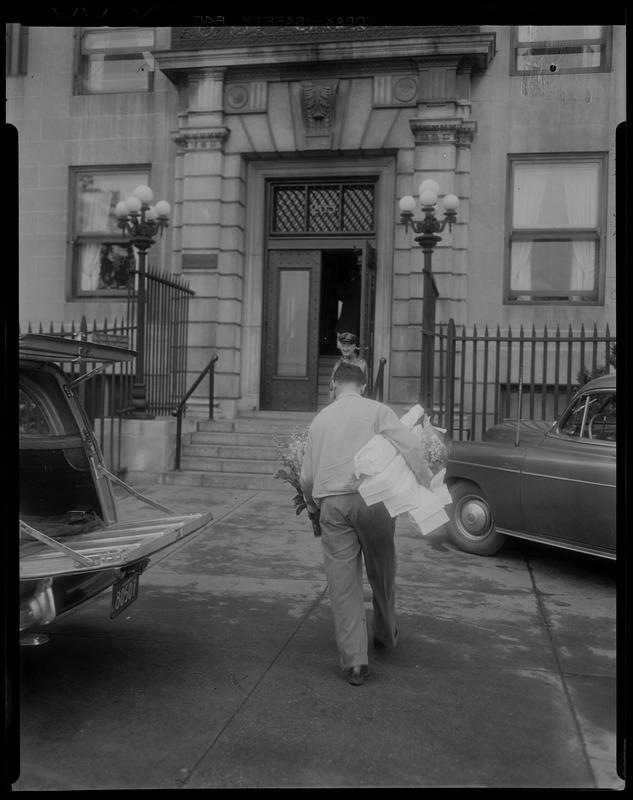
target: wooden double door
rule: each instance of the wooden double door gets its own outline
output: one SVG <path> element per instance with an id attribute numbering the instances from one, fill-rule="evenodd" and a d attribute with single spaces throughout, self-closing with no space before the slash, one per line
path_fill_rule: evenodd
<path id="1" fill-rule="evenodd" d="M 337 346 L 337 334 L 343 326 L 359 336 L 360 355 L 367 361 L 370 374 L 373 355 L 373 322 L 376 281 L 376 265 L 375 248 L 367 239 L 360 248 L 288 249 L 269 250 L 268 256 L 264 324 L 261 408 L 267 410 L 313 411 L 317 409 L 319 362 L 340 355 Z"/>

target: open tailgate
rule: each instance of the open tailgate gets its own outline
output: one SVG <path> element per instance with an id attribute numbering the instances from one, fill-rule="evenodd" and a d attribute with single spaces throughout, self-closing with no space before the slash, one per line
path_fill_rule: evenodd
<path id="1" fill-rule="evenodd" d="M 147 557 L 151 557 L 152 565 L 174 551 L 185 539 L 203 528 L 212 518 L 211 512 L 178 516 L 177 515 L 155 519 L 113 523 L 93 532 L 71 537 L 64 537 L 62 542 L 51 538 L 20 521 L 21 534 L 41 542 L 42 548 L 20 557 L 20 580 L 28 580 L 61 575 L 110 569 L 132 564 Z"/>

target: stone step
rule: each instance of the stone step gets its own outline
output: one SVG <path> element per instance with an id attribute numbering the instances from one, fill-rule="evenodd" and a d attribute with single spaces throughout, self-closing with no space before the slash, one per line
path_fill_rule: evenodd
<path id="1" fill-rule="evenodd" d="M 181 457 L 181 469 L 187 470 L 217 472 L 233 472 L 243 474 L 266 474 L 271 475 L 277 470 L 277 462 L 273 460 L 256 460 L 252 459 L 247 461 L 239 458 L 208 458 L 188 455 Z"/>
<path id="2" fill-rule="evenodd" d="M 198 420 L 197 425 L 198 431 L 208 432 L 263 433 L 289 433 L 295 428 L 307 428 L 317 412 L 313 412 L 299 417 L 272 417 L 242 417 L 230 420 Z"/>
<path id="3" fill-rule="evenodd" d="M 220 488 L 238 488 L 274 490 L 284 486 L 289 494 L 293 488 L 272 476 L 280 466 L 275 454 L 275 439 L 288 442 L 293 430 L 307 428 L 317 412 L 255 411 L 241 413 L 237 419 L 201 420 L 197 421 L 197 429 L 184 439 L 179 471 L 171 472 L 167 481 L 185 485 L 199 485 Z"/>
<path id="4" fill-rule="evenodd" d="M 189 457 L 209 459 L 218 459 L 258 461 L 268 461 L 273 462 L 277 460 L 273 446 L 229 445 L 202 443 L 195 439 L 191 443 L 184 445 L 182 452 L 184 457 Z"/>
<path id="5" fill-rule="evenodd" d="M 182 469 L 178 471 L 172 471 L 163 476 L 161 482 L 169 485 L 198 486 L 217 488 L 282 491 L 288 495 L 288 501 L 292 502 L 293 490 L 289 485 L 278 479 L 273 478 L 272 475 L 258 474 L 246 474 L 242 472 L 212 472 L 205 470 L 186 470 Z"/>
<path id="6" fill-rule="evenodd" d="M 238 446 L 251 447 L 261 447 L 274 448 L 274 442 L 277 437 L 282 441 L 289 441 L 292 432 L 247 433 L 243 432 L 219 431 L 198 431 L 193 432 L 190 436 L 190 444 Z"/>

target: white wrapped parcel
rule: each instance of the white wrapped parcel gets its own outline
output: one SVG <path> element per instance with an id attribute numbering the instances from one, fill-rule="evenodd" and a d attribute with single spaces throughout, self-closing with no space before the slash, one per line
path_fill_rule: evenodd
<path id="1" fill-rule="evenodd" d="M 452 501 L 444 481 L 445 469 L 434 476 L 429 489 L 420 486 L 405 460 L 392 443 L 380 434 L 370 440 L 356 455 L 354 461 L 354 470 L 357 477 L 366 476 L 358 489 L 368 506 L 382 501 L 392 518 L 407 512 L 410 519 L 417 524 L 424 535 L 428 534 L 448 521 L 448 516 L 444 510 L 444 506 Z M 417 405 L 400 419 L 410 430 L 424 414 L 424 409 Z M 421 433 L 423 426 L 418 426 Z"/>

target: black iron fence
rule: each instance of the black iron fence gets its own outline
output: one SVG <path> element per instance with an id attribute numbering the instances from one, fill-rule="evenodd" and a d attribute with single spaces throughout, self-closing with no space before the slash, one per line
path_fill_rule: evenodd
<path id="1" fill-rule="evenodd" d="M 437 425 L 444 428 L 455 439 L 479 440 L 488 428 L 507 418 L 515 418 L 520 414 L 523 419 L 553 420 L 557 418 L 575 391 L 586 379 L 605 372 L 613 371 L 615 364 L 615 336 L 611 335 L 608 324 L 603 334 L 595 326 L 588 332 L 584 325 L 575 333 L 570 326 L 565 334 L 557 325 L 554 331 L 525 331 L 523 327 L 502 333 L 498 325 L 495 331 L 460 328 L 452 321 L 438 325 L 433 333 L 425 331 L 425 336 L 433 336 L 435 342 L 432 378 L 433 410 Z"/>
<path id="2" fill-rule="evenodd" d="M 188 309 L 189 297 L 195 293 L 178 276 L 164 275 L 150 268 L 145 274 L 146 285 L 145 340 L 145 377 L 147 388 L 148 414 L 152 416 L 171 416 L 172 410 L 179 404 L 186 392 Z M 80 385 L 77 390 L 92 426 L 98 431 L 100 444 L 107 462 L 113 471 L 119 471 L 126 466 L 121 463 L 121 420 L 134 412 L 133 391 L 135 372 L 134 362 L 117 362 Z M 127 301 L 127 315 L 120 320 L 87 323 L 85 316 L 79 323 L 59 324 L 56 330 L 52 322 L 46 330 L 40 322 L 35 328 L 29 323 L 25 332 L 36 333 L 108 344 L 136 351 L 139 339 L 137 321 L 138 317 L 136 281 L 131 281 Z M 100 365 L 88 362 L 81 364 L 59 364 L 72 380 Z"/>
<path id="3" fill-rule="evenodd" d="M 144 364 L 144 377 L 147 393 L 148 413 L 154 416 L 165 416 L 170 414 L 186 392 L 186 377 L 188 337 L 189 299 L 194 293 L 180 276 L 166 275 L 150 267 L 145 271 Z M 138 349 L 139 338 L 138 323 L 138 295 L 134 288 L 135 281 L 130 281 L 127 315 L 132 322 L 133 338 L 133 349 Z M 139 271 L 133 271 L 137 277 Z"/>
<path id="4" fill-rule="evenodd" d="M 120 430 L 121 419 L 133 410 L 132 401 L 132 391 L 134 376 L 134 363 L 129 361 L 114 363 L 84 382 L 78 385 L 76 390 L 93 428 L 97 428 L 99 433 L 99 443 L 108 464 L 112 470 L 117 471 L 120 463 Z M 134 330 L 125 319 L 111 323 L 106 320 L 100 325 L 95 320 L 90 326 L 83 316 L 78 324 L 72 322 L 68 325 L 60 324 L 57 331 L 51 322 L 47 330 L 40 323 L 35 329 L 29 322 L 26 332 L 109 344 L 131 350 L 130 343 L 134 337 Z M 59 365 L 72 381 L 101 365 L 89 362 L 72 363 L 64 362 Z M 108 427 L 114 435 L 109 437 L 109 447 L 105 449 L 104 432 Z"/>

